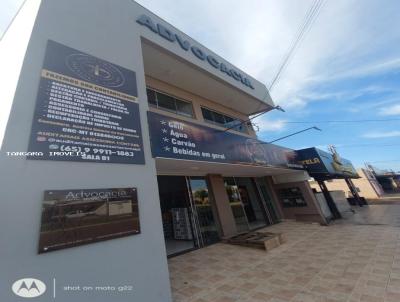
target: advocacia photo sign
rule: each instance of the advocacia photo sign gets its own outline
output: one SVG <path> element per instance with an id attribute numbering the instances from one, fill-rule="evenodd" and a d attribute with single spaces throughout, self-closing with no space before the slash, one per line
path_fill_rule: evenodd
<path id="1" fill-rule="evenodd" d="M 42 214 L 39 247 L 39 253 L 43 253 L 75 246 L 131 235 L 140 234 L 137 192 L 136 188 L 113 188 L 110 189 L 57 190 L 45 191 L 42 208 Z"/>

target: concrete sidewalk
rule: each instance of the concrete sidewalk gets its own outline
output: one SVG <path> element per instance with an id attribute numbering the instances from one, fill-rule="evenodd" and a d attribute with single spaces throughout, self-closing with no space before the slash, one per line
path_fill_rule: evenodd
<path id="1" fill-rule="evenodd" d="M 280 302 L 287 301 L 300 302 L 319 301 L 323 302 L 354 301 L 370 302 L 381 301 L 396 302 L 400 301 L 400 231 L 396 215 L 400 214 L 400 206 L 379 205 L 357 209 L 358 213 L 344 221 L 328 226 L 291 222 L 285 222 L 263 229 L 268 232 L 284 232 L 288 242 L 267 253 L 261 250 L 220 243 L 170 259 L 169 264 L 174 301 L 218 302 L 249 301 L 267 301 Z"/>
<path id="2" fill-rule="evenodd" d="M 376 199 L 368 200 L 369 205 L 370 204 L 375 204 L 379 205 L 386 204 L 400 204 L 400 193 L 388 193 L 378 198 L 380 199 Z"/>

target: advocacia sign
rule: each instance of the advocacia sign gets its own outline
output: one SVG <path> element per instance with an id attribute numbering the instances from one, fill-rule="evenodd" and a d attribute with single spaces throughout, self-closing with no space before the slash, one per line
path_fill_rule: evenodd
<path id="1" fill-rule="evenodd" d="M 178 43 L 181 48 L 185 51 L 190 51 L 199 59 L 203 61 L 207 61 L 210 65 L 221 72 L 226 74 L 234 79 L 239 82 L 252 89 L 255 89 L 249 79 L 236 70 L 228 67 L 225 63 L 221 62 L 214 56 L 208 53 L 199 47 L 195 45 L 191 45 L 191 43 L 180 35 L 173 31 L 158 23 L 154 23 L 151 18 L 146 15 L 141 15 L 137 20 L 138 24 L 145 26 L 155 33 L 159 34 L 163 38 L 173 43 Z"/>

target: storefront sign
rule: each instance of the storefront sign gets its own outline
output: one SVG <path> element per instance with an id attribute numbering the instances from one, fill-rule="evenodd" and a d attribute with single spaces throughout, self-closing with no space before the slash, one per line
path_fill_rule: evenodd
<path id="1" fill-rule="evenodd" d="M 359 177 L 351 162 L 348 160 L 316 148 L 308 148 L 296 151 L 298 160 L 299 163 L 303 164 L 306 168 L 311 177 L 313 177 L 318 180 L 319 179 L 323 179 L 344 178 L 346 177 L 351 178 L 355 178 Z"/>
<path id="2" fill-rule="evenodd" d="M 93 189 L 71 190 L 61 190 L 45 191 L 42 209 L 42 214 L 39 247 L 39 253 L 43 253 L 75 246 L 121 237 L 140 233 L 140 229 L 137 194 L 136 188 L 115 188 L 111 189 Z"/>
<path id="3" fill-rule="evenodd" d="M 209 65 L 223 73 L 231 77 L 237 81 L 252 89 L 254 89 L 253 85 L 247 77 L 243 75 L 238 71 L 234 69 L 229 67 L 214 56 L 208 53 L 201 48 L 195 45 L 191 45 L 189 41 L 185 39 L 180 35 L 168 28 L 159 23 L 154 23 L 150 17 L 146 15 L 141 15 L 137 20 L 138 24 L 145 26 L 155 33 L 172 43 L 178 43 L 181 48 L 185 51 L 190 51 L 195 56 L 202 61 L 207 61 Z"/>
<path id="4" fill-rule="evenodd" d="M 28 159 L 79 161 L 110 163 L 144 164 L 139 109 L 137 95 L 136 76 L 134 72 L 55 42 L 48 41 L 41 77 L 31 134 Z"/>
<path id="5" fill-rule="evenodd" d="M 150 131 L 152 152 L 153 157 L 157 157 L 192 160 L 225 163 L 240 163 L 258 165 L 269 165 L 267 166 L 302 168 L 295 160 L 296 153 L 293 150 L 270 144 L 264 144 L 258 140 L 200 125 L 169 117 L 152 112 L 148 112 L 148 119 Z"/>

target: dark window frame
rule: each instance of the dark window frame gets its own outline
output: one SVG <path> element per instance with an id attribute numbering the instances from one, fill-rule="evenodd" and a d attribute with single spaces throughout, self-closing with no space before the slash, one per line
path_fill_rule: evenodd
<path id="1" fill-rule="evenodd" d="M 227 128 L 234 127 L 233 128 L 229 130 L 232 130 L 236 132 L 247 134 L 250 134 L 250 130 L 248 125 L 242 120 L 223 113 L 217 111 L 204 106 L 201 106 L 201 110 L 204 121 L 208 123 L 222 127 Z M 219 123 L 214 120 L 210 120 L 206 118 L 203 110 L 207 110 L 214 118 L 214 114 L 217 114 L 223 116 L 225 123 L 223 124 Z M 232 124 L 228 125 L 227 118 L 231 119 L 232 120 L 228 122 Z M 232 122 L 237 122 L 237 126 L 233 127 L 234 126 Z M 243 130 L 241 130 L 235 127 L 240 127 L 241 125 L 242 129 Z"/>
<path id="2" fill-rule="evenodd" d="M 193 103 L 191 101 L 185 100 L 159 90 L 150 87 L 146 87 L 146 93 L 148 96 L 148 91 L 152 91 L 154 93 L 155 99 L 155 104 L 148 102 L 149 106 L 155 108 L 176 114 L 182 116 L 190 118 L 195 119 L 195 112 L 193 107 Z M 174 103 L 173 104 L 175 109 L 173 110 L 159 105 L 158 94 L 163 95 L 172 99 L 173 99 Z M 186 103 L 184 104 L 190 105 L 190 108 L 191 114 L 187 113 L 185 113 L 181 110 L 178 110 L 178 106 L 177 102 Z"/>

